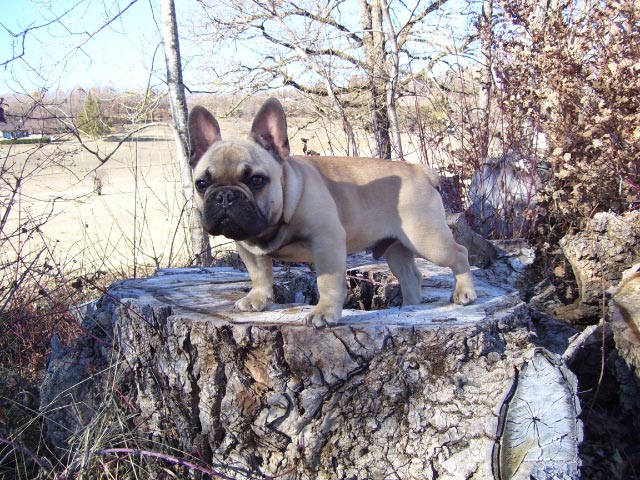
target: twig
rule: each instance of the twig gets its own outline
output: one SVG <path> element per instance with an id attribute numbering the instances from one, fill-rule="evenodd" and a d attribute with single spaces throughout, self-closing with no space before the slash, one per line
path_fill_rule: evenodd
<path id="1" fill-rule="evenodd" d="M 562 356 L 562 361 L 568 364 L 572 363 L 579 352 L 586 346 L 593 344 L 591 340 L 598 328 L 602 328 L 604 332 L 604 326 L 601 322 L 600 324 L 587 326 L 581 333 L 576 335 L 571 339 L 569 344 Z"/>
<path id="2" fill-rule="evenodd" d="M 33 461 L 37 463 L 39 467 L 46 470 L 50 470 L 53 468 L 51 464 L 48 460 L 39 457 L 33 452 L 25 446 L 19 443 L 0 437 L 0 443 L 4 443 L 25 454 L 29 456 Z"/>

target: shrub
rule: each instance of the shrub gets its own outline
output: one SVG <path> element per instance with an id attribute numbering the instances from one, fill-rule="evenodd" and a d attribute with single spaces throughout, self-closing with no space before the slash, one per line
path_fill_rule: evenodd
<path id="1" fill-rule="evenodd" d="M 554 236 L 562 235 L 570 228 L 579 227 L 597 211 L 622 212 L 636 206 L 639 201 L 640 177 L 640 95 L 640 31 L 637 27 L 640 17 L 640 6 L 633 0 L 592 3 L 587 12 L 569 1 L 558 11 L 548 10 L 542 16 L 537 2 L 503 2 L 509 25 L 502 32 L 496 71 L 505 96 L 505 103 L 512 106 L 510 123 L 544 132 L 548 142 L 548 159 L 552 168 L 553 182 L 548 183 L 542 195 L 546 225 Z"/>
<path id="2" fill-rule="evenodd" d="M 78 129 L 83 133 L 95 139 L 105 135 L 111 131 L 111 127 L 108 122 L 102 110 L 102 106 L 100 100 L 96 98 L 89 93 L 85 101 L 84 108 L 78 119 Z"/>
<path id="3" fill-rule="evenodd" d="M 43 144 L 52 142 L 50 137 L 40 137 L 38 138 L 28 138 L 12 139 L 8 139 L 0 140 L 0 144 Z"/>

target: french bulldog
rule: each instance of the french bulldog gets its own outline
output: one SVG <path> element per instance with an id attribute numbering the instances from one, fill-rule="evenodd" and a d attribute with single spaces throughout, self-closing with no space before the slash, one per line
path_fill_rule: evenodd
<path id="1" fill-rule="evenodd" d="M 203 228 L 212 236 L 222 235 L 236 241 L 237 250 L 250 275 L 253 287 L 247 295 L 236 302 L 234 308 L 240 311 L 262 311 L 273 298 L 273 276 L 272 259 L 313 263 L 317 272 L 319 302 L 306 318 L 306 324 L 320 328 L 339 323 L 346 292 L 345 270 L 347 254 L 370 248 L 377 259 L 384 254 L 392 272 L 399 279 L 404 305 L 420 304 L 422 277 L 415 263 L 416 254 L 438 265 L 450 267 L 455 277 L 455 287 L 451 298 L 453 302 L 464 305 L 472 303 L 477 297 L 465 247 L 456 243 L 446 221 L 436 173 L 422 165 L 370 158 L 295 156 L 290 154 L 286 115 L 279 101 L 273 98 L 264 103 L 254 118 L 248 140 L 222 141 L 219 124 L 208 110 L 200 106 L 194 107 L 189 114 L 190 160 L 195 188 L 195 202 L 202 214 Z"/>

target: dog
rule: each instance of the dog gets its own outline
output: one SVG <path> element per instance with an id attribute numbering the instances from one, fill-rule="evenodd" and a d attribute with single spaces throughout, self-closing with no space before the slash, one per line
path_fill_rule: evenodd
<path id="1" fill-rule="evenodd" d="M 190 161 L 195 189 L 195 202 L 201 213 L 204 230 L 213 236 L 222 235 L 236 241 L 237 250 L 247 269 L 252 283 L 249 293 L 235 303 L 234 309 L 241 311 L 262 311 L 273 298 L 273 276 L 272 259 L 314 263 L 320 300 L 306 319 L 306 324 L 319 328 L 336 325 L 340 319 L 346 292 L 345 272 L 347 254 L 371 248 L 375 257 L 385 256 L 392 273 L 399 279 L 404 305 L 420 304 L 422 277 L 415 263 L 416 254 L 438 265 L 450 267 L 455 277 L 455 287 L 450 300 L 464 306 L 477 299 L 466 248 L 456 243 L 446 221 L 435 172 L 420 165 L 370 158 L 303 156 L 290 156 L 286 115 L 279 100 L 271 98 L 264 103 L 255 117 L 247 140 L 223 141 L 217 120 L 205 107 L 195 106 L 189 114 Z"/>

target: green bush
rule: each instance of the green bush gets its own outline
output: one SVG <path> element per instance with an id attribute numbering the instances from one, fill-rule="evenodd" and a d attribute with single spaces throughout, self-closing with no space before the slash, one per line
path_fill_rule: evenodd
<path id="1" fill-rule="evenodd" d="M 51 137 L 42 137 L 40 138 L 31 138 L 9 139 L 4 139 L 0 140 L 0 144 L 38 144 L 51 143 Z"/>
<path id="2" fill-rule="evenodd" d="M 101 101 L 90 94 L 86 97 L 84 108 L 78 119 L 78 129 L 84 134 L 89 136 L 94 139 L 101 137 L 107 134 L 111 131 L 111 126 L 104 114 Z"/>

